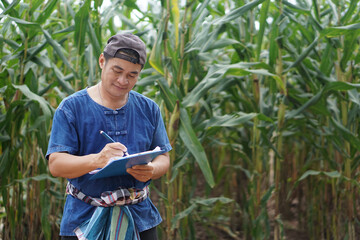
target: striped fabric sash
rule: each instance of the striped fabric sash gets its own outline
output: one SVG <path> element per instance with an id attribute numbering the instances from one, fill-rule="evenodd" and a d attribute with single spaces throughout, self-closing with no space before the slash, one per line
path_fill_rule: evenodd
<path id="1" fill-rule="evenodd" d="M 127 206 L 128 205 L 136 204 L 143 201 L 148 197 L 149 191 L 147 186 L 143 189 L 139 190 L 133 189 L 127 189 L 119 188 L 113 191 L 109 191 L 102 193 L 100 198 L 96 198 L 88 196 L 83 193 L 69 182 L 68 181 L 66 192 L 78 199 L 97 207 L 91 218 L 83 223 L 74 230 L 75 233 L 80 240 L 93 240 L 98 239 L 115 240 L 140 240 L 139 234 L 133 220 L 132 215 Z"/>

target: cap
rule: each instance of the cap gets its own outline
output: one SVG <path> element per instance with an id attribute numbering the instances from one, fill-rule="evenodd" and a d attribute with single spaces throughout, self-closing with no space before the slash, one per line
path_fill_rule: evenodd
<path id="1" fill-rule="evenodd" d="M 107 44 L 104 49 L 104 52 L 109 55 L 113 57 L 118 57 L 126 60 L 136 64 L 136 63 L 140 64 L 144 66 L 144 65 L 146 61 L 146 47 L 144 42 L 137 36 L 133 34 L 127 33 L 123 34 L 117 34 L 113 36 L 108 39 Z M 134 59 L 126 55 L 122 54 L 117 54 L 118 50 L 123 49 L 125 48 L 127 49 L 131 49 L 135 51 L 139 54 L 139 60 Z"/>

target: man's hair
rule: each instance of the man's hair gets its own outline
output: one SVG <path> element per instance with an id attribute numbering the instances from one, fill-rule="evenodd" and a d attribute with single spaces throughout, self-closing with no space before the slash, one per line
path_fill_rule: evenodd
<path id="1" fill-rule="evenodd" d="M 105 52 L 103 52 L 105 59 L 106 63 L 109 59 L 114 58 L 119 54 L 121 55 L 125 55 L 133 59 L 136 59 L 136 62 L 139 62 L 139 58 L 140 58 L 139 54 L 135 50 L 126 48 L 123 48 L 118 50 L 114 57 L 110 55 Z M 121 57 L 119 58 L 123 59 L 125 58 Z M 143 67 L 142 63 L 141 66 Z M 127 60 L 126 58 L 125 60 Z"/>

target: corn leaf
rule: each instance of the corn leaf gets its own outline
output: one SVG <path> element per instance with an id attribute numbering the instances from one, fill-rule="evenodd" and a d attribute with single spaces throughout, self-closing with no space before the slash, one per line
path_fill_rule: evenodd
<path id="1" fill-rule="evenodd" d="M 89 17 L 88 19 L 88 22 L 87 27 L 88 25 L 88 30 L 87 34 L 88 34 L 92 47 L 93 51 L 95 55 L 94 57 L 97 61 L 99 55 L 102 53 L 102 44 L 98 39 L 96 36 L 95 30 L 94 29 L 90 21 L 91 21 Z M 95 65 L 90 65 L 93 66 Z"/>
<path id="2" fill-rule="evenodd" d="M 194 157 L 200 168 L 204 176 L 206 181 L 210 187 L 214 187 L 215 183 L 213 175 L 206 155 L 204 149 L 201 144 L 196 135 L 192 127 L 190 119 L 187 112 L 184 108 L 180 108 L 180 125 L 179 134 L 186 147 L 188 148 Z"/>
<path id="3" fill-rule="evenodd" d="M 16 23 L 19 27 L 29 29 L 36 32 L 41 30 L 39 29 L 41 29 L 39 24 L 34 22 L 30 22 L 25 20 L 13 17 L 6 15 L 1 15 L 0 13 L 0 18 L 6 18 Z"/>
<path id="4" fill-rule="evenodd" d="M 177 98 L 176 96 L 170 88 L 164 77 L 160 76 L 157 77 L 158 81 L 157 81 L 159 85 L 161 94 L 167 108 L 172 112 L 174 109 L 176 104 Z"/>
<path id="5" fill-rule="evenodd" d="M 89 0 L 84 1 L 84 2 L 75 16 L 75 31 L 74 38 L 78 51 L 78 55 L 82 55 L 84 51 L 85 47 L 85 38 L 89 16 L 90 8 L 90 0 Z"/>
<path id="6" fill-rule="evenodd" d="M 339 131 L 343 137 L 344 142 L 345 141 L 348 141 L 353 147 L 359 151 L 360 149 L 360 141 L 358 137 L 343 125 L 337 120 L 335 118 L 331 118 L 331 120 L 334 124 L 335 126 Z"/>
<path id="7" fill-rule="evenodd" d="M 245 63 L 237 63 L 239 64 L 223 65 L 212 65 L 204 79 L 202 79 L 200 83 L 186 96 L 184 98 L 182 104 L 187 107 L 195 105 L 200 99 L 202 97 L 208 92 L 208 90 L 218 84 L 224 84 L 223 80 L 226 75 L 243 76 L 254 74 L 266 76 L 269 76 L 276 80 L 277 83 L 280 84 L 280 88 L 284 89 L 284 85 L 280 78 L 270 73 L 264 69 L 249 69 L 250 66 L 256 66 L 258 63 L 253 63 L 249 64 Z"/>
<path id="8" fill-rule="evenodd" d="M 68 60 L 65 56 L 63 52 L 63 50 L 59 43 L 54 40 L 47 30 L 43 29 L 42 28 L 42 32 L 43 32 L 46 39 L 48 43 L 52 46 L 55 51 L 59 56 L 67 67 L 72 70 L 73 74 L 78 78 L 77 76 L 77 72 L 74 70 L 72 66 Z"/>
<path id="9" fill-rule="evenodd" d="M 329 177 L 332 178 L 340 178 L 341 176 L 341 174 L 337 171 L 328 172 L 312 170 L 309 170 L 305 172 L 298 180 L 299 181 L 301 181 L 305 179 L 310 176 L 324 175 Z"/>
<path id="10" fill-rule="evenodd" d="M 330 38 L 337 37 L 342 35 L 349 34 L 353 33 L 354 30 L 356 30 L 360 29 L 360 23 L 356 23 L 352 24 L 344 26 L 333 27 L 325 28 L 321 33 L 322 38 L 324 36 Z"/>
<path id="11" fill-rule="evenodd" d="M 340 91 L 344 91 L 353 89 L 360 88 L 360 84 L 356 84 L 345 82 L 336 81 L 332 82 L 328 82 L 325 87 L 324 90 L 325 91 L 333 91 L 331 90 Z"/>
<path id="12" fill-rule="evenodd" d="M 353 59 L 352 56 L 356 51 L 358 48 L 359 50 L 359 37 L 360 29 L 356 30 L 355 29 L 352 33 L 348 34 L 345 35 L 344 46 L 343 55 L 340 62 L 341 69 L 345 72 L 347 71 L 347 67 L 350 67 L 351 65 L 351 61 L 349 60 Z"/>
<path id="13" fill-rule="evenodd" d="M 270 0 L 265 0 L 262 5 L 261 7 L 260 14 L 260 20 L 259 25 L 260 23 L 260 28 L 258 33 L 257 36 L 256 61 L 259 61 L 261 52 L 264 35 L 265 29 L 266 29 L 268 12 L 269 10 Z"/>
<path id="14" fill-rule="evenodd" d="M 295 110 L 288 111 L 285 116 L 285 119 L 291 119 L 297 116 L 303 112 L 304 111 L 311 106 L 316 104 L 322 98 L 323 94 L 323 90 L 322 90 L 317 93 L 317 94 L 310 98 L 307 102 L 297 109 Z"/>
<path id="15" fill-rule="evenodd" d="M 26 178 L 18 179 L 15 180 L 14 183 L 18 182 L 19 183 L 26 183 L 30 181 L 43 181 L 48 180 L 56 184 L 60 184 L 60 182 L 58 178 L 51 177 L 49 174 L 44 173 L 39 175 Z M 9 184 L 8 186 L 10 186 Z"/>
<path id="16" fill-rule="evenodd" d="M 177 49 L 179 44 L 179 30 L 180 18 L 179 5 L 177 0 L 171 0 L 171 12 L 174 20 L 174 24 L 175 40 L 175 49 Z"/>
<path id="17" fill-rule="evenodd" d="M 351 18 L 356 10 L 358 10 L 359 4 L 358 5 L 359 1 L 360 0 L 351 0 L 350 3 L 349 7 L 348 7 L 346 12 L 343 16 L 342 14 L 341 23 L 344 24 L 348 23 L 348 22 Z"/>
<path id="18" fill-rule="evenodd" d="M 151 66 L 152 67 L 162 75 L 164 75 L 164 70 L 162 64 L 162 58 L 161 45 L 163 37 L 164 31 L 164 24 L 161 24 L 160 28 L 158 31 L 157 36 L 149 57 L 149 62 Z"/>
<path id="19" fill-rule="evenodd" d="M 212 23 L 212 24 L 217 25 L 219 25 L 227 23 L 238 18 L 252 9 L 256 7 L 265 1 L 266 0 L 255 0 L 248 3 L 243 6 L 236 9 L 231 10 L 230 12 L 223 16 L 214 20 Z"/>
<path id="20" fill-rule="evenodd" d="M 304 50 L 302 52 L 298 58 L 285 70 L 284 70 L 283 74 L 287 72 L 292 68 L 297 66 L 309 55 L 312 50 L 314 50 L 315 47 L 318 43 L 318 39 L 320 38 L 315 38 L 315 40 Z"/>
<path id="21" fill-rule="evenodd" d="M 34 101 L 38 102 L 45 116 L 49 119 L 52 117 L 52 113 L 51 108 L 48 102 L 42 97 L 30 91 L 30 89 L 25 85 L 12 85 L 14 88 L 20 90 L 30 101 Z"/>
<path id="22" fill-rule="evenodd" d="M 43 9 L 40 13 L 40 14 L 37 18 L 36 22 L 40 24 L 42 24 L 50 17 L 54 10 L 54 9 L 57 5 L 58 0 L 52 0 L 46 3 L 45 9 Z"/>
<path id="23" fill-rule="evenodd" d="M 221 116 L 215 116 L 203 122 L 200 126 L 200 128 L 220 127 L 234 127 L 247 123 L 257 116 L 259 114 L 253 113 L 246 114 L 242 113 L 238 113 L 240 114 L 229 114 Z"/>

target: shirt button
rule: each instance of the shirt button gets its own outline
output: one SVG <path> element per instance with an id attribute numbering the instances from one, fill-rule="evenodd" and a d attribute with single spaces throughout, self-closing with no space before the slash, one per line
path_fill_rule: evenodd
<path id="1" fill-rule="evenodd" d="M 114 110 L 113 113 L 113 114 L 117 114 L 119 112 Z"/>

